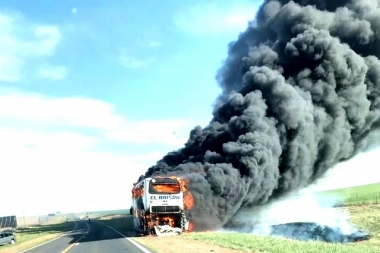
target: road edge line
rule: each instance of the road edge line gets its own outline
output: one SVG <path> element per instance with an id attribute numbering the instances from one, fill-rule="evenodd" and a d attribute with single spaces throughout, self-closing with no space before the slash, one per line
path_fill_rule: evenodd
<path id="1" fill-rule="evenodd" d="M 145 253 L 152 253 L 152 252 L 141 245 L 132 239 L 126 236 L 120 232 L 110 226 L 107 225 L 100 222 L 97 222 L 97 223 L 107 227 L 111 229 L 117 233 L 122 236 L 127 240 L 137 247 Z"/>
<path id="2" fill-rule="evenodd" d="M 19 253 L 23 253 L 36 248 L 51 242 L 56 240 L 75 230 L 77 226 L 77 221 L 74 220 L 75 224 L 75 225 L 74 229 L 71 230 L 67 232 L 65 232 L 61 235 L 53 239 L 48 241 L 32 247 L 18 252 Z"/>

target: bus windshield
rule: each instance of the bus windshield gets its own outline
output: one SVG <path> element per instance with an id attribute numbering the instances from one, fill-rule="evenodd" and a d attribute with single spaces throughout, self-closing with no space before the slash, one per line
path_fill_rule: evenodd
<path id="1" fill-rule="evenodd" d="M 180 192 L 180 185 L 177 183 L 152 183 L 151 181 L 149 189 L 149 193 L 154 194 L 176 194 Z"/>

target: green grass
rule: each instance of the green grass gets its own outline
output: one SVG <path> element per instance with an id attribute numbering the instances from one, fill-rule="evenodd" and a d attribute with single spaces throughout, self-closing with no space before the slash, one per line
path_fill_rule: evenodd
<path id="1" fill-rule="evenodd" d="M 334 194 L 344 196 L 359 195 L 376 193 L 380 193 L 380 183 L 374 183 L 376 184 L 371 184 L 358 186 L 346 188 L 330 190 L 328 191 L 324 191 L 324 193 Z"/>
<path id="2" fill-rule="evenodd" d="M 380 252 L 380 205 L 372 205 L 370 206 L 362 206 L 346 207 L 352 215 L 352 222 L 363 228 L 367 229 L 372 233 L 372 238 L 368 241 L 356 243 L 340 244 L 336 244 L 312 241 L 313 242 L 304 242 L 271 237 L 258 236 L 249 234 L 231 233 L 191 233 L 184 236 L 189 240 L 200 241 L 219 246 L 253 253 L 260 252 L 274 253 L 278 252 L 289 253 L 297 252 L 308 253 L 326 252 L 337 253 Z"/>
<path id="3" fill-rule="evenodd" d="M 333 253 L 371 253 L 380 252 L 380 204 L 375 204 L 357 205 L 364 203 L 373 203 L 377 201 L 377 197 L 380 196 L 380 184 L 374 184 L 322 192 L 321 194 L 333 195 L 343 197 L 348 205 L 340 208 L 348 211 L 351 215 L 351 222 L 371 233 L 371 239 L 363 242 L 339 244 L 341 243 L 331 243 L 312 241 L 307 242 L 278 238 L 239 233 L 215 233 L 211 232 L 186 234 L 180 237 L 187 241 L 190 246 L 192 242 L 197 241 L 226 248 L 237 250 L 241 252 L 262 253 L 275 253 L 279 252 L 284 253 L 318 253 L 322 252 Z M 131 217 L 111 219 L 104 218 L 98 221 L 113 227 L 126 235 L 133 226 L 133 222 Z M 145 246 L 153 246 L 147 243 Z M 142 240 L 140 243 L 144 244 L 144 240 Z"/>
<path id="4" fill-rule="evenodd" d="M 55 224 L 50 224 L 46 225 L 34 226 L 22 228 L 17 229 L 16 233 L 19 239 L 20 240 L 26 236 L 38 235 L 45 234 L 51 234 L 56 233 L 69 231 L 71 229 L 75 226 L 74 222 L 61 222 L 63 223 Z"/>
<path id="5" fill-rule="evenodd" d="M 212 232 L 184 234 L 181 238 L 185 239 L 190 246 L 192 242 L 197 241 L 226 248 L 233 249 L 243 252 L 259 253 L 278 253 L 276 252 L 287 253 L 299 252 L 312 253 L 328 252 L 335 253 L 361 253 L 359 252 L 371 253 L 380 252 L 380 205 L 367 205 L 363 206 L 351 206 L 341 208 L 350 212 L 351 216 L 351 221 L 356 225 L 370 232 L 372 236 L 370 240 L 361 242 L 344 244 L 319 242 L 314 241 L 304 242 L 271 237 L 259 236 L 250 234 L 236 233 L 214 233 Z M 121 218 L 109 219 L 104 220 L 100 219 L 97 221 L 112 227 L 124 234 L 128 236 L 133 228 L 133 221 L 131 216 Z M 154 248 L 154 240 L 138 240 L 138 242 L 149 248 Z"/>
<path id="6" fill-rule="evenodd" d="M 305 242 L 269 237 L 257 236 L 249 234 L 229 233 L 191 233 L 185 236 L 188 240 L 193 240 L 200 241 L 219 246 L 254 253 L 263 252 L 272 253 L 281 252 L 285 253 L 302 252 L 308 253 L 325 252 L 337 253 L 380 252 L 380 204 L 368 204 L 371 203 L 380 203 L 380 183 L 373 184 L 327 191 L 318 193 L 323 195 L 336 196 L 344 199 L 344 204 L 348 205 L 342 209 L 348 210 L 351 215 L 351 222 L 360 227 L 370 232 L 372 236 L 370 240 L 357 243 L 340 244 L 336 244 L 312 241 L 313 242 Z"/>
<path id="7" fill-rule="evenodd" d="M 321 242 L 306 242 L 290 241 L 282 239 L 272 238 L 262 238 L 258 236 L 243 234 L 220 234 L 216 235 L 212 234 L 204 234 L 201 233 L 188 235 L 192 239 L 210 243 L 219 246 L 247 252 L 260 252 L 275 253 L 279 252 L 284 253 L 293 253 L 297 252 L 308 253 L 318 253 L 323 252 L 340 253 L 361 252 L 372 253 L 379 252 L 380 248 L 375 248 L 369 245 L 362 245 L 358 246 L 335 244 L 328 244 Z"/>
<path id="8" fill-rule="evenodd" d="M 331 196 L 336 196 L 343 199 L 343 203 L 347 205 L 369 204 L 370 203 L 380 203 L 380 183 L 375 183 L 377 184 L 372 184 L 346 188 L 332 190 L 321 192 L 319 194 Z"/>

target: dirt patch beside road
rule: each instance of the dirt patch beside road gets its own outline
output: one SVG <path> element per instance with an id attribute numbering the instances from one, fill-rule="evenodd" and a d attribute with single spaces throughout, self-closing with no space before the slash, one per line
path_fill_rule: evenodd
<path id="1" fill-rule="evenodd" d="M 224 248 L 210 244 L 198 241 L 186 239 L 186 235 L 179 236 L 175 236 L 159 237 L 154 236 L 142 237 L 136 237 L 132 239 L 144 246 L 146 246 L 150 249 L 154 250 L 157 253 L 205 253 L 209 252 L 222 253 L 237 253 L 242 251 Z"/>

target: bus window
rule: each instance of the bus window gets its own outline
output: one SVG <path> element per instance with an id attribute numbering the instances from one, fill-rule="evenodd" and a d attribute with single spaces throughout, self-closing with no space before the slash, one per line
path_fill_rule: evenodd
<path id="1" fill-rule="evenodd" d="M 180 184 L 178 183 L 152 183 L 151 181 L 149 189 L 149 193 L 154 194 L 176 194 L 180 192 Z"/>

